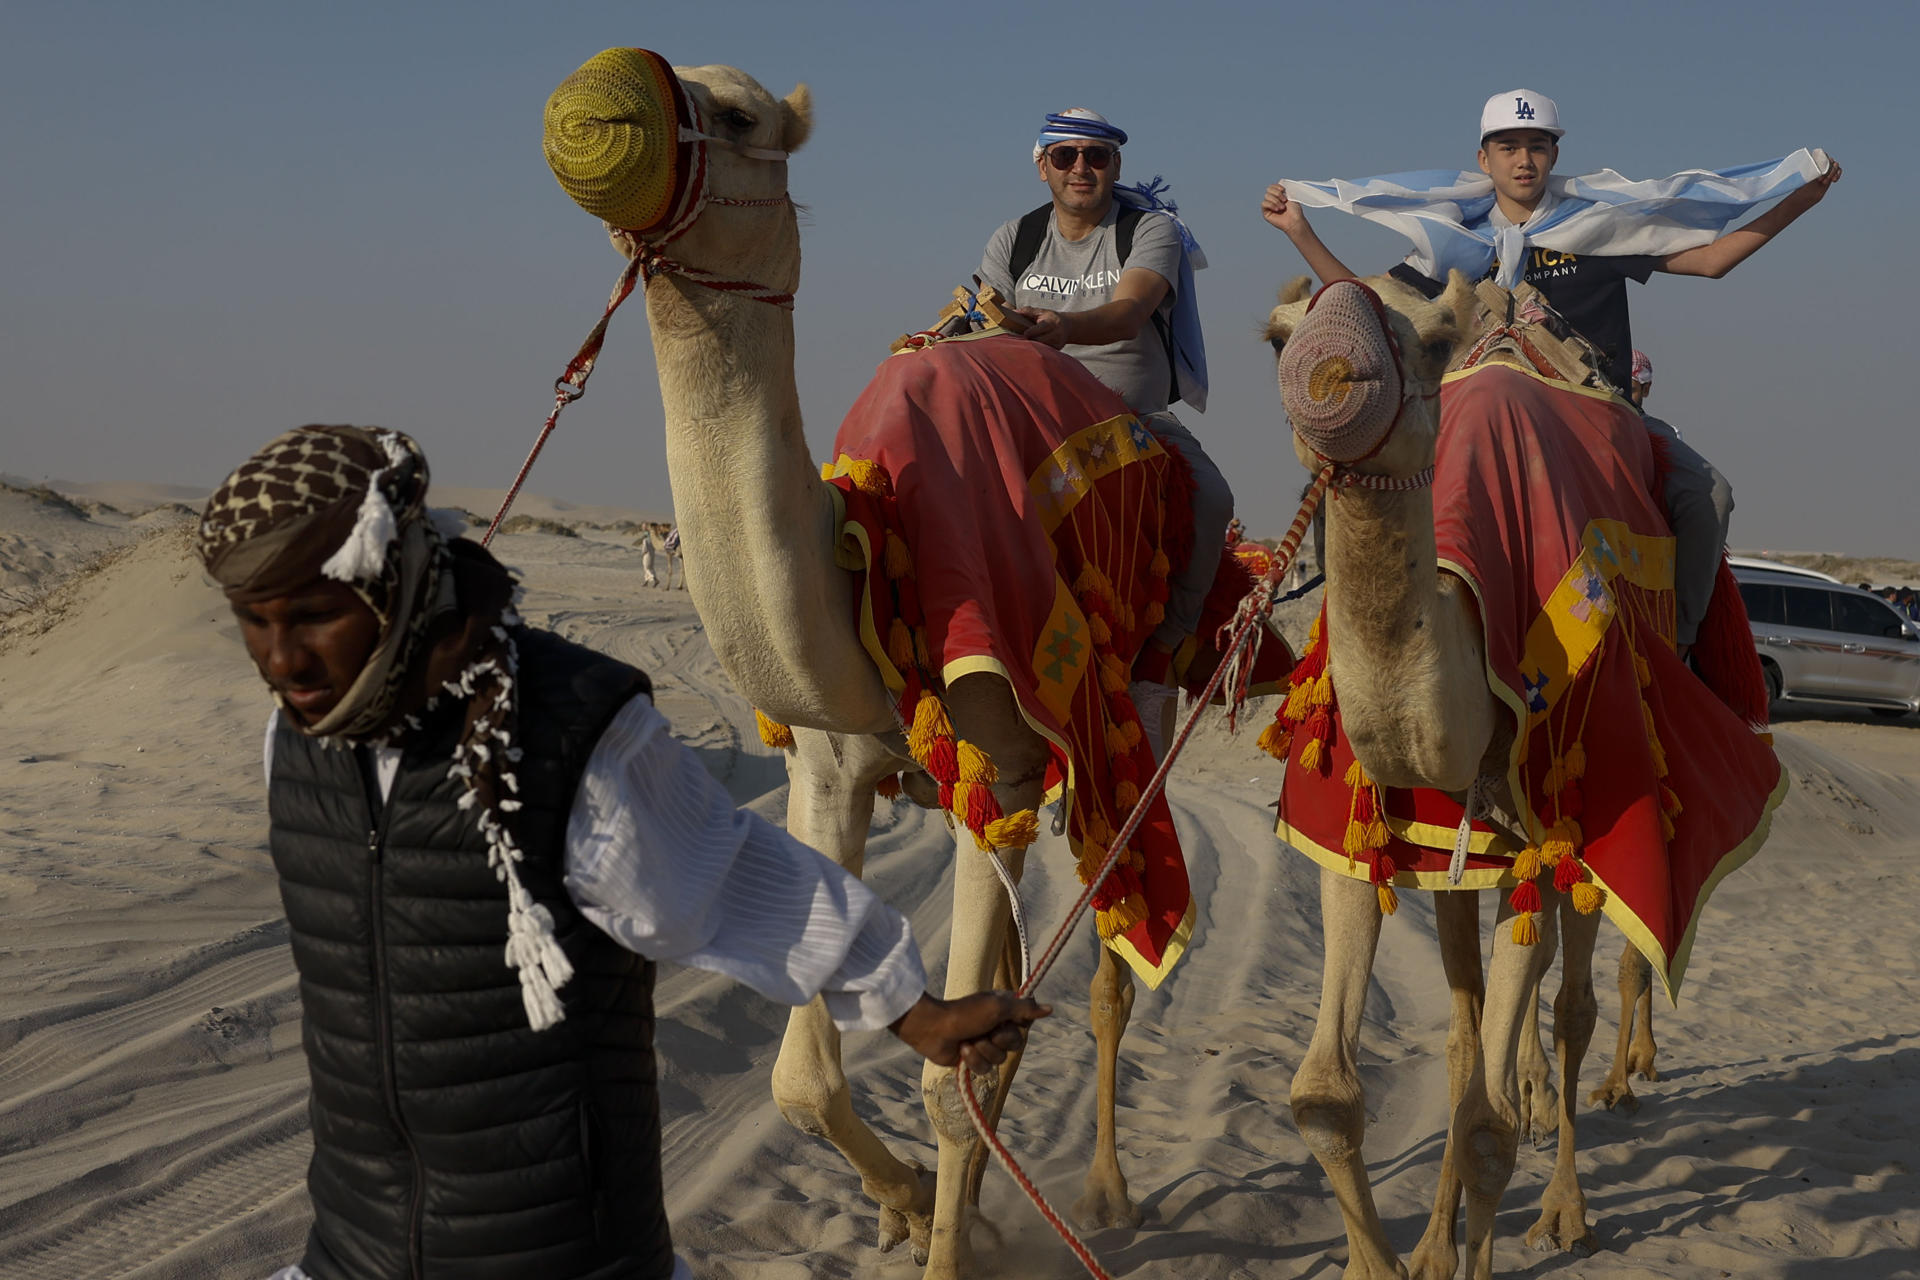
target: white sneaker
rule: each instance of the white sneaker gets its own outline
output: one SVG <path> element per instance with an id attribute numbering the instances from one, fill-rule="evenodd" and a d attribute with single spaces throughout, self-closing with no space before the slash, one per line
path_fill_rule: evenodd
<path id="1" fill-rule="evenodd" d="M 1178 691 L 1173 687 L 1155 682 L 1141 680 L 1130 683 L 1128 691 L 1142 722 L 1143 732 L 1156 764 L 1163 760 L 1166 747 L 1173 734 L 1178 707 Z"/>

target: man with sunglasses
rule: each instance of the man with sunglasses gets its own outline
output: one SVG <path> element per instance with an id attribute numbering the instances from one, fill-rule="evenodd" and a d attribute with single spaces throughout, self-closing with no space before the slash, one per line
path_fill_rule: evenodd
<path id="1" fill-rule="evenodd" d="M 977 276 L 1031 322 L 1023 335 L 1074 355 L 1188 463 L 1193 475 L 1194 554 L 1170 576 L 1166 615 L 1136 662 L 1133 695 L 1157 757 L 1162 754 L 1175 704 L 1170 672 L 1172 652 L 1196 627 L 1218 561 L 1217 548 L 1234 511 L 1231 488 L 1195 438 L 1167 408 L 1176 398 L 1204 411 L 1206 374 L 1192 279 L 1205 262 L 1173 207 L 1158 199 L 1158 181 L 1145 187 L 1117 186 L 1127 134 L 1093 111 L 1076 108 L 1048 115 L 1031 153 L 1040 178 L 1050 190 L 1051 202 L 1001 226 L 989 240 Z"/>

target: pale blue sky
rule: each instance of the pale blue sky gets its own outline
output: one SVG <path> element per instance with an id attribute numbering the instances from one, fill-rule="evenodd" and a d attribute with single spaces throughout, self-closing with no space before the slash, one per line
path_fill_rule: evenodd
<path id="1" fill-rule="evenodd" d="M 798 382 L 817 453 L 897 333 L 924 324 L 972 269 L 991 230 L 1044 197 L 1026 154 L 1042 114 L 1076 104 L 1099 109 L 1128 131 L 1127 177 L 1163 174 L 1214 265 L 1198 278 L 1214 385 L 1211 411 L 1188 419 L 1229 475 L 1255 532 L 1279 533 L 1303 478 L 1285 442 L 1270 356 L 1255 334 L 1277 285 L 1304 268 L 1255 210 L 1266 182 L 1471 164 L 1478 110 L 1488 94 L 1523 85 L 1558 99 L 1567 127 L 1562 172 L 1612 167 L 1636 178 L 1760 160 L 1814 144 L 1841 158 L 1847 176 L 1826 202 L 1723 282 L 1660 277 L 1634 292 L 1636 338 L 1658 367 L 1653 403 L 1735 481 L 1735 544 L 1918 556 L 1911 304 L 1920 8 L 1911 4 L 1219 4 L 613 4 L 10 3 L 0 18 L 0 237 L 0 470 L 31 477 L 211 484 L 272 433 L 306 422 L 377 422 L 416 434 L 444 484 L 504 486 L 547 409 L 552 381 L 594 320 L 618 265 L 595 224 L 558 192 L 539 155 L 540 107 L 556 82 L 603 46 L 643 44 L 680 63 L 731 62 L 782 95 L 803 79 L 816 94 L 816 133 L 790 170 L 794 195 L 810 207 L 798 317 Z M 529 487 L 573 501 L 667 507 L 661 416 L 642 307 L 619 314 L 587 398 L 566 414 Z M 1356 269 L 1381 270 L 1404 251 L 1392 234 L 1323 212 L 1315 224 Z"/>

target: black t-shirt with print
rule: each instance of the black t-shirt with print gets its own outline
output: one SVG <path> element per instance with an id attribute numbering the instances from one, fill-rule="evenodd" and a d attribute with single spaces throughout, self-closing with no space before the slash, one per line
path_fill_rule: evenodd
<path id="1" fill-rule="evenodd" d="M 1630 391 L 1633 346 L 1626 286 L 1628 280 L 1644 283 L 1657 267 L 1660 259 L 1652 256 L 1579 256 L 1545 248 L 1532 248 L 1523 281 L 1539 290 L 1550 306 L 1607 356 L 1607 374 L 1621 392 Z M 1439 294 L 1441 285 L 1403 263 L 1390 274 L 1432 296 Z"/>

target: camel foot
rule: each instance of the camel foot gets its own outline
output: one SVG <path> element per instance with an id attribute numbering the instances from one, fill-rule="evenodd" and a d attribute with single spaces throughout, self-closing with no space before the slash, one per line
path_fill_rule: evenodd
<path id="1" fill-rule="evenodd" d="M 1409 1280 L 1409 1273 L 1406 1267 L 1398 1261 L 1391 1258 L 1356 1258 L 1348 1263 L 1342 1274 L 1342 1280 Z"/>
<path id="2" fill-rule="evenodd" d="M 1519 1083 L 1521 1124 L 1520 1131 L 1536 1146 L 1543 1144 L 1549 1136 L 1557 1133 L 1559 1122 L 1559 1101 L 1557 1091 L 1549 1080 L 1547 1072 L 1543 1070 L 1537 1075 L 1522 1074 Z"/>
<path id="3" fill-rule="evenodd" d="M 1630 1115 L 1639 1109 L 1639 1101 L 1632 1091 L 1624 1074 L 1616 1076 L 1610 1074 L 1589 1096 L 1589 1105 L 1603 1106 L 1610 1110 L 1618 1110 Z"/>
<path id="4" fill-rule="evenodd" d="M 1117 1185 L 1107 1180 L 1096 1181 L 1090 1178 L 1084 1194 L 1073 1204 L 1072 1215 L 1075 1225 L 1084 1232 L 1108 1228 L 1138 1228 L 1143 1220 L 1143 1211 L 1130 1199 L 1123 1179 Z"/>
<path id="5" fill-rule="evenodd" d="M 910 1254 L 917 1265 L 925 1265 L 929 1254 L 935 1198 L 935 1175 L 918 1162 L 910 1162 L 910 1167 L 918 1179 L 918 1185 L 910 1205 L 903 1209 L 880 1203 L 879 1226 L 877 1245 L 880 1252 L 889 1252 L 903 1242 L 910 1242 Z"/>
<path id="6" fill-rule="evenodd" d="M 1424 1237 L 1407 1261 L 1407 1274 L 1410 1280 L 1452 1280 L 1459 1268 L 1459 1249 L 1456 1241 L 1450 1240 L 1441 1241 Z"/>
<path id="7" fill-rule="evenodd" d="M 1636 1044 L 1629 1052 L 1627 1066 L 1630 1073 L 1638 1074 L 1641 1078 L 1650 1082 L 1659 1082 L 1660 1076 L 1655 1063 L 1656 1047 L 1650 1042 L 1643 1046 Z"/>
<path id="8" fill-rule="evenodd" d="M 923 1258 L 916 1254 L 915 1261 L 926 1266 L 922 1280 L 975 1280 L 974 1257 L 971 1242 L 971 1230 L 977 1211 L 967 1208 L 962 1211 L 958 1224 L 952 1230 L 940 1229 L 931 1238 L 930 1258 Z"/>
<path id="9" fill-rule="evenodd" d="M 1541 1217 L 1527 1233 L 1526 1241 L 1529 1247 L 1538 1252 L 1566 1252 L 1582 1258 L 1591 1256 L 1598 1248 L 1598 1240 L 1586 1223 L 1583 1203 L 1557 1207 L 1550 1204 L 1542 1212 Z"/>

